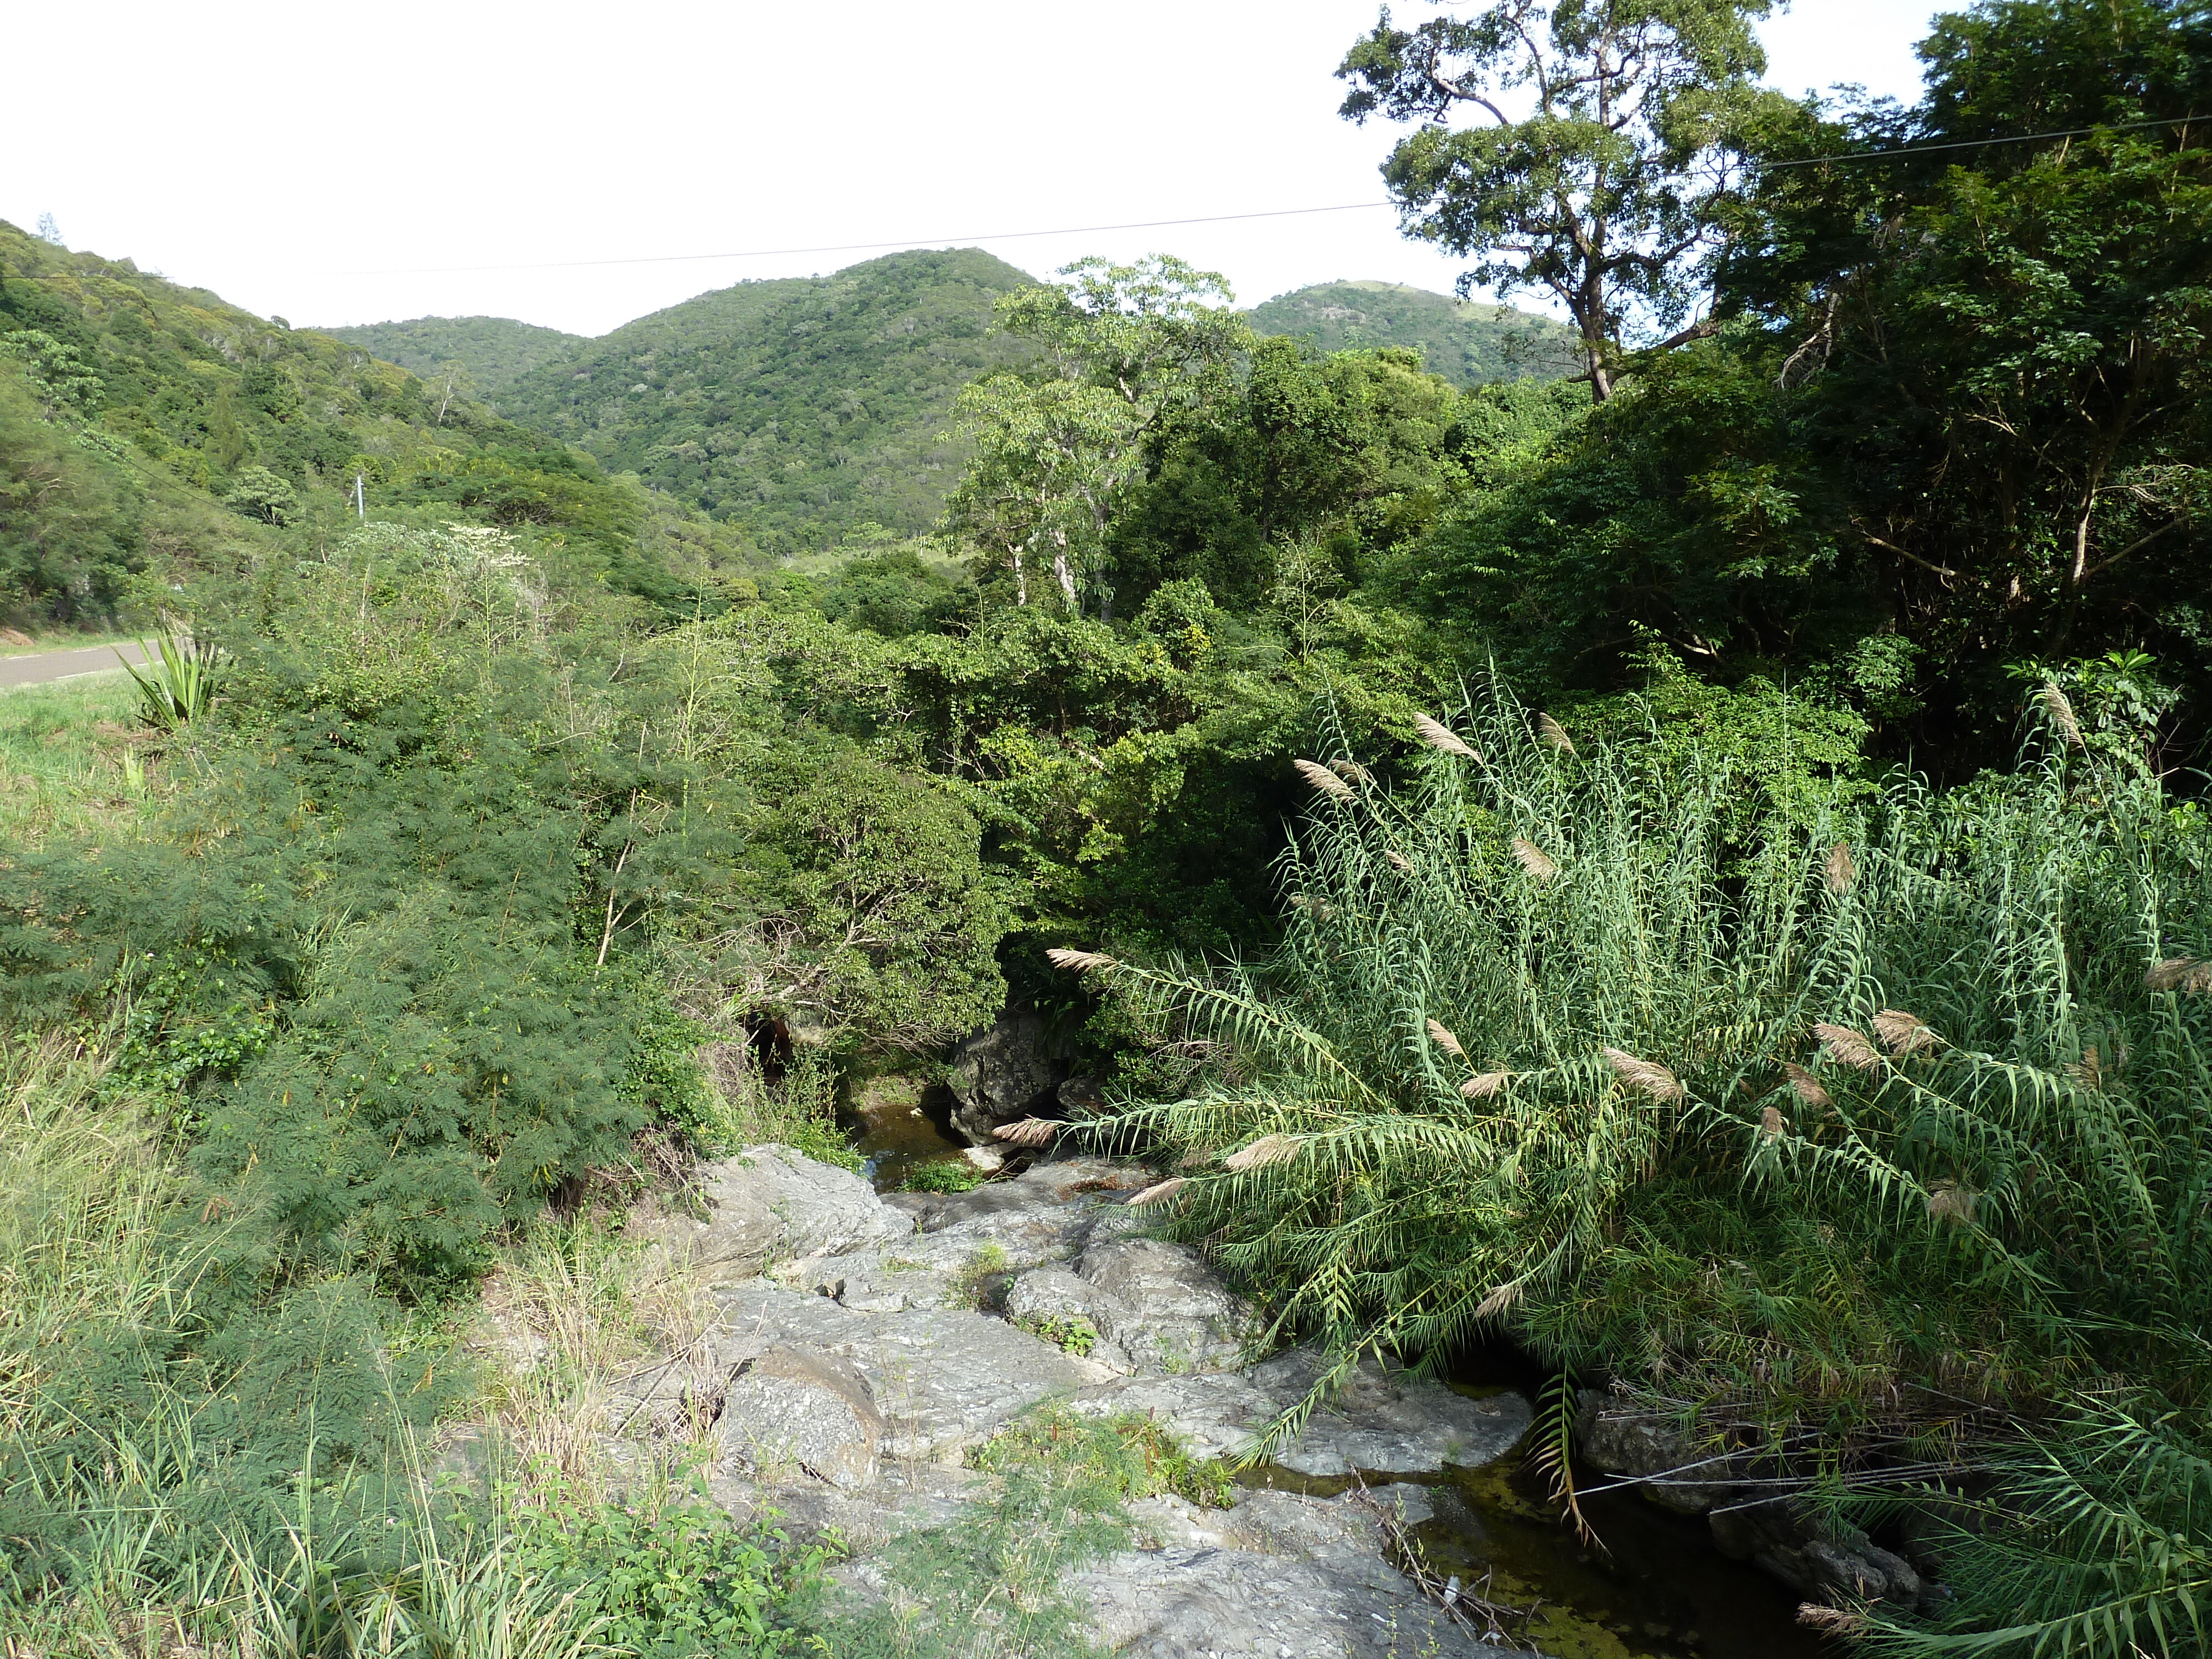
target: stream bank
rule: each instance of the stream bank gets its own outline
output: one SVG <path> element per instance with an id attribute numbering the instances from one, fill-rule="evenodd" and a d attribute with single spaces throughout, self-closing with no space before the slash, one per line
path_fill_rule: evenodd
<path id="1" fill-rule="evenodd" d="M 711 1413 L 714 1495 L 736 1514 L 773 1506 L 802 1534 L 836 1532 L 854 1550 L 839 1579 L 857 1609 L 902 1593 L 884 1576 L 902 1538 L 975 1528 L 992 1480 L 969 1465 L 992 1438 L 1038 1410 L 1158 1425 L 1200 1457 L 1231 1456 L 1307 1390 L 1320 1362 L 1304 1350 L 1241 1364 L 1252 1314 L 1190 1249 L 1144 1237 L 1144 1213 L 1126 1203 L 1152 1172 L 1129 1161 L 1065 1158 L 958 1194 L 896 1192 L 777 1148 L 759 1148 L 708 1170 L 706 1217 L 661 1217 L 658 1233 L 712 1289 L 720 1315 L 696 1350 L 640 1387 L 641 1416 Z M 1702 1527 L 1624 1494 L 1595 1506 L 1609 1553 L 1583 1549 L 1516 1476 L 1516 1450 L 1532 1416 L 1526 1395 L 1500 1381 L 1449 1388 L 1371 1364 L 1223 1510 L 1163 1493 L 1135 1504 L 1127 1548 L 1066 1575 L 1091 1638 L 1116 1651 L 1161 1656 L 1368 1651 L 1549 1654 L 1555 1659 L 1736 1659 L 1814 1653 L 1789 1591 L 1691 1535 Z M 1440 1584 L 1453 1576 L 1495 1602 L 1536 1610 L 1522 1626 L 1489 1628 L 1457 1619 L 1392 1565 L 1393 1531 L 1356 1487 L 1387 1485 Z M 958 1153 L 921 1100 L 880 1091 L 864 1101 L 874 1176 Z"/>

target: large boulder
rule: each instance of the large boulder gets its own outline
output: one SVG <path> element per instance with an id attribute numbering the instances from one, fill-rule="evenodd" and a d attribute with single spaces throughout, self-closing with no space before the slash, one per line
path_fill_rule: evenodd
<path id="1" fill-rule="evenodd" d="M 945 1079 L 956 1100 L 951 1120 L 955 1129 L 976 1146 L 997 1146 L 993 1129 L 1056 1108 L 1058 1089 L 1067 1076 L 1066 1066 L 1049 1052 L 1042 1021 L 1036 1013 L 1010 1010 L 992 1024 L 963 1040 L 952 1053 Z"/>
<path id="2" fill-rule="evenodd" d="M 747 1148 L 737 1157 L 702 1167 L 700 1182 L 703 1216 L 665 1216 L 658 1225 L 661 1237 L 712 1282 L 732 1283 L 755 1275 L 773 1262 L 847 1252 L 890 1243 L 914 1231 L 914 1217 L 884 1205 L 867 1182 L 850 1172 L 805 1157 L 785 1146 L 763 1146 Z"/>
<path id="3" fill-rule="evenodd" d="M 867 1378 L 850 1360 L 817 1347 L 792 1345 L 775 1346 L 738 1364 L 725 1387 L 721 1413 L 715 1425 L 726 1459 L 743 1473 L 756 1479 L 771 1479 L 793 1468 L 839 1488 L 851 1491 L 872 1485 L 878 1473 L 878 1453 L 885 1429 Z"/>

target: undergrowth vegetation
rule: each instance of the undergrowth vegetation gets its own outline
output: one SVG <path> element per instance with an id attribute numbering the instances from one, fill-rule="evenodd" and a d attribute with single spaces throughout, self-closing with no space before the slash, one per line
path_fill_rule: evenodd
<path id="1" fill-rule="evenodd" d="M 1789 804 L 1731 836 L 1727 762 L 1656 766 L 1637 744 L 1590 744 L 1494 684 L 1451 726 L 1426 721 L 1429 757 L 1405 787 L 1386 789 L 1348 754 L 1302 765 L 1319 797 L 1279 869 L 1289 902 L 1280 949 L 1253 964 L 1196 971 L 1062 953 L 1132 996 L 1162 1034 L 1196 1046 L 1201 1073 L 1181 1099 L 1127 1103 L 1102 1129 L 1190 1170 L 1165 1194 L 1177 1226 L 1268 1289 L 1279 1335 L 1318 1335 L 1347 1367 L 1366 1352 L 1444 1356 L 1501 1330 L 1567 1370 L 1615 1376 L 1723 1443 L 1835 1486 L 1922 1481 L 1938 1492 L 1984 1468 L 2026 1468 L 1997 1448 L 2018 1424 L 2048 1420 L 2068 1448 L 2033 1474 L 2039 1504 L 1983 1513 L 1983 1559 L 2109 1553 L 2046 1589 L 2040 1607 L 2137 1632 L 2182 1618 L 2196 1591 L 2195 1547 L 2169 1550 L 2148 1525 L 2040 1524 L 2106 1483 L 2167 1479 L 2204 1434 L 2212 1242 L 2202 1213 L 2211 1180 L 2209 829 L 2197 810 L 2083 748 L 2063 696 L 2045 694 L 2019 770 L 1943 796 L 1900 780 L 1873 796 Z M 2013 1580 L 1996 1569 L 1960 1577 L 1953 1627 L 2009 1616 Z M 2149 1439 L 2118 1443 L 2115 1412 Z"/>

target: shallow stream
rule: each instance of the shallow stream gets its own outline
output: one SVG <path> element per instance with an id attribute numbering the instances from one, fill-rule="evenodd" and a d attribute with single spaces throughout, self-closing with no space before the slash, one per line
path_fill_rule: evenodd
<path id="1" fill-rule="evenodd" d="M 1834 1650 L 1794 1621 L 1799 1597 L 1754 1568 L 1717 1554 L 1705 1522 L 1670 1512 L 1631 1492 L 1599 1492 L 1585 1498 L 1582 1506 L 1601 1543 L 1587 1546 L 1557 1519 L 1539 1479 L 1510 1457 L 1478 1469 L 1449 1468 L 1440 1476 L 1411 1481 L 1428 1487 L 1436 1514 L 1412 1531 L 1437 1577 L 1453 1577 L 1490 1601 L 1534 1609 L 1524 1630 L 1529 1644 L 1557 1659 L 1832 1659 Z M 950 1093 L 899 1077 L 858 1079 L 840 1097 L 841 1118 L 866 1161 L 863 1170 L 880 1192 L 896 1189 L 919 1165 L 963 1155 L 949 1128 Z M 1455 1388 L 1475 1396 L 1525 1386 L 1528 1380 L 1510 1357 L 1500 1356 L 1465 1366 Z M 1272 1465 L 1246 1474 L 1246 1484 L 1334 1496 L 1357 1484 L 1352 1478 L 1314 1479 Z"/>

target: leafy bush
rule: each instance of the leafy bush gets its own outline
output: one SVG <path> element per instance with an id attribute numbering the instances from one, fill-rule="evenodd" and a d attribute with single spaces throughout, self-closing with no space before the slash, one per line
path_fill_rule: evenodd
<path id="1" fill-rule="evenodd" d="M 962 1157 L 936 1158 L 911 1166 L 901 1182 L 902 1190 L 944 1194 L 963 1194 L 987 1182 L 991 1177 L 990 1173 Z"/>
<path id="2" fill-rule="evenodd" d="M 750 1528 L 737 1525 L 726 1513 L 697 1498 L 613 1506 L 578 1501 L 557 1489 L 529 1508 L 520 1507 L 519 1492 L 505 1495 L 511 1511 L 505 1543 L 513 1568 L 525 1580 L 557 1591 L 571 1604 L 571 1617 L 599 1632 L 601 1640 L 635 1659 L 686 1659 L 696 1654 L 726 1659 L 800 1651 L 799 1626 L 811 1617 L 822 1590 L 822 1572 L 834 1556 L 821 1547 L 797 1551 L 769 1519 Z"/>

